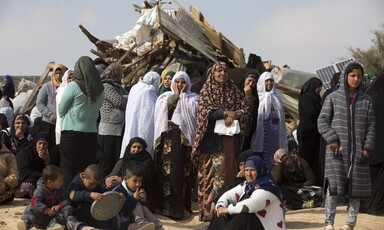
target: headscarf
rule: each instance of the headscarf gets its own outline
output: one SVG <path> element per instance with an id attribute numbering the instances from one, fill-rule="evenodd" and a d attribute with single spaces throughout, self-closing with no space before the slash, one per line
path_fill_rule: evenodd
<path id="1" fill-rule="evenodd" d="M 160 95 L 164 93 L 164 92 L 171 91 L 172 89 L 172 83 L 170 87 L 171 88 L 165 88 L 164 84 L 165 78 L 166 76 L 170 75 L 173 80 L 173 76 L 174 78 L 175 72 L 173 71 L 171 71 L 167 69 L 165 69 L 162 74 L 161 77 L 162 81 L 159 87 L 158 91 L 158 95 Z M 165 71 L 169 71 L 167 72 L 164 74 Z"/>
<path id="2" fill-rule="evenodd" d="M 13 110 L 10 106 L 8 101 L 4 98 L 1 98 L 0 101 L 0 113 L 4 114 L 5 115 L 7 119 L 8 126 L 9 128 L 12 124 L 12 123 L 14 116 Z"/>
<path id="3" fill-rule="evenodd" d="M 68 69 L 64 74 L 62 78 L 62 81 L 59 88 L 57 89 L 56 94 L 56 114 L 58 114 L 59 104 L 61 100 L 63 94 L 68 84 L 68 77 L 72 74 L 73 76 L 74 70 L 72 69 Z M 56 145 L 60 143 L 61 135 L 61 119 L 59 116 L 56 119 L 55 132 Z"/>
<path id="4" fill-rule="evenodd" d="M 254 70 L 250 70 L 252 71 L 247 72 L 244 79 L 243 84 L 243 89 L 245 86 L 245 82 L 248 77 L 250 77 L 256 80 L 256 82 L 258 81 L 258 77 L 259 75 L 258 71 Z M 254 87 L 252 90 L 252 95 L 256 97 L 258 97 L 257 92 L 257 87 Z"/>
<path id="5" fill-rule="evenodd" d="M 29 117 L 25 114 L 17 114 L 19 115 L 15 116 L 11 126 L 9 127 L 11 127 L 10 132 L 12 137 L 16 136 L 15 135 L 15 131 L 14 124 L 16 121 L 17 120 L 22 120 L 27 123 L 27 127 L 24 133 L 24 137 L 28 137 L 29 133 L 29 131 L 28 127 L 29 127 L 31 123 Z"/>
<path id="6" fill-rule="evenodd" d="M 257 88 L 259 100 L 258 116 L 257 121 L 257 127 L 252 138 L 251 145 L 253 152 L 263 152 L 263 146 L 265 132 L 264 129 L 264 120 L 268 119 L 270 113 L 273 106 L 276 111 L 279 118 L 279 148 L 287 148 L 287 142 L 285 124 L 285 112 L 280 98 L 276 91 L 276 84 L 274 80 L 274 75 L 269 72 L 264 72 L 259 78 L 257 84 Z M 265 84 L 265 80 L 271 79 L 274 81 L 273 88 L 268 92 L 266 91 Z"/>
<path id="7" fill-rule="evenodd" d="M 315 94 L 316 94 L 315 92 L 317 88 L 322 86 L 322 82 L 319 78 L 313 77 L 312 77 L 303 84 L 300 94 L 300 96 L 306 93 Z"/>
<path id="8" fill-rule="evenodd" d="M 371 80 L 374 76 L 378 76 L 377 75 L 375 71 L 370 71 L 365 78 L 365 84 L 368 85 L 369 85 Z"/>
<path id="9" fill-rule="evenodd" d="M 147 144 L 144 139 L 143 139 L 139 137 L 133 137 L 129 142 L 125 151 L 124 156 L 122 162 L 123 160 L 121 175 L 125 175 L 127 169 L 134 167 L 138 167 L 136 166 L 144 163 L 148 159 L 152 160 L 151 155 L 147 152 L 146 147 L 147 149 Z M 130 151 L 130 150 L 132 146 L 135 142 L 137 142 L 141 144 L 143 148 L 144 149 L 140 152 L 133 154 Z M 145 167 L 143 167 L 144 171 Z"/>
<path id="10" fill-rule="evenodd" d="M 156 102 L 155 113 L 155 140 L 159 138 L 164 131 L 168 130 L 168 108 L 167 104 L 168 98 L 174 94 L 172 86 L 176 80 L 180 78 L 184 79 L 188 87 L 185 93 L 180 94 L 177 104 L 172 116 L 171 120 L 174 124 L 178 125 L 181 131 L 185 136 L 189 142 L 188 144 L 192 145 L 195 137 L 196 131 L 196 115 L 198 107 L 198 95 L 191 92 L 191 82 L 189 77 L 187 73 L 183 71 L 179 71 L 173 77 L 171 85 L 172 91 L 161 94 L 158 98 Z"/>
<path id="11" fill-rule="evenodd" d="M 258 156 L 250 156 L 245 163 L 244 168 L 251 167 L 255 169 L 257 173 L 256 180 L 250 184 L 247 180 L 245 183 L 245 193 L 251 195 L 255 190 L 260 189 L 271 192 L 272 193 L 278 198 L 282 201 L 283 201 L 282 197 L 281 192 L 278 186 L 273 182 L 271 174 L 267 172 L 267 167 L 263 159 L 262 159 Z"/>
<path id="12" fill-rule="evenodd" d="M 78 85 L 83 93 L 87 96 L 90 102 L 95 102 L 100 95 L 104 90 L 103 84 L 102 84 L 98 70 L 95 68 L 95 64 L 91 58 L 86 56 L 81 56 L 78 60 L 75 65 L 74 74 L 74 80 Z"/>
<path id="13" fill-rule="evenodd" d="M 13 78 L 9 75 L 5 75 L 4 78 L 6 79 L 6 83 L 3 86 L 3 95 L 7 95 L 9 98 L 13 99 L 15 96 L 15 87 L 13 82 Z"/>
<path id="14" fill-rule="evenodd" d="M 56 80 L 55 75 L 56 70 L 59 69 L 64 73 L 66 72 L 68 68 L 66 67 L 62 64 L 56 63 L 58 64 L 55 64 L 53 68 L 52 73 L 51 79 L 55 87 L 59 87 L 61 83 L 62 79 L 60 79 Z"/>
<path id="15" fill-rule="evenodd" d="M 68 77 L 75 72 L 74 71 L 73 69 L 68 69 L 64 74 L 62 78 L 62 83 L 61 81 L 60 87 L 66 87 L 68 84 Z"/>
<path id="16" fill-rule="evenodd" d="M 214 73 L 219 69 L 223 68 L 228 69 L 227 63 L 221 62 L 217 62 L 207 71 L 208 75 L 207 79 L 202 88 L 199 95 L 199 100 L 197 118 L 197 123 L 196 136 L 194 141 L 193 150 L 192 154 L 194 158 L 199 154 L 199 149 L 200 143 L 206 131 L 208 124 L 208 117 L 211 111 L 219 109 L 222 109 L 226 111 L 237 111 L 241 113 L 240 119 L 240 123 L 241 133 L 243 133 L 245 124 L 249 116 L 249 110 L 246 104 L 243 93 L 237 88 L 230 78 L 225 84 L 221 84 L 217 82 L 214 78 Z"/>
<path id="17" fill-rule="evenodd" d="M 100 77 L 103 83 L 110 83 L 121 84 L 121 80 L 123 76 L 123 68 L 121 64 L 117 63 L 112 63 L 103 71 Z"/>
<path id="18" fill-rule="evenodd" d="M 125 111 L 125 127 L 122 145 L 120 155 L 120 157 L 123 157 L 127 146 L 129 142 L 132 137 L 140 137 L 147 141 L 148 146 L 148 150 L 152 157 L 153 152 L 154 136 L 154 114 L 156 101 L 157 97 L 156 90 L 157 89 L 161 79 L 159 74 L 155 72 L 151 71 L 146 74 L 143 79 L 131 88 L 127 103 L 127 107 Z"/>
<path id="19" fill-rule="evenodd" d="M 7 83 L 13 83 L 13 79 L 10 75 L 6 74 L 8 75 L 4 75 L 5 80 L 6 78 Z"/>

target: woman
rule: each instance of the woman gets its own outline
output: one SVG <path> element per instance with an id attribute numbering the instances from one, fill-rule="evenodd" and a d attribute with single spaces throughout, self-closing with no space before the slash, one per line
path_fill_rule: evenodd
<path id="1" fill-rule="evenodd" d="M 121 64 L 116 63 L 112 63 L 104 70 L 101 76 L 104 88 L 105 98 L 102 106 L 100 112 L 101 119 L 100 119 L 98 135 L 98 142 L 103 154 L 103 159 L 105 163 L 103 167 L 105 172 L 110 173 L 119 158 L 122 140 L 122 135 L 125 119 L 125 111 L 127 103 L 127 92 L 120 86 L 123 75 L 123 68 Z"/>
<path id="2" fill-rule="evenodd" d="M 20 115 L 15 116 L 12 126 L 6 129 L 1 130 L 0 135 L 1 135 L 1 139 L 7 148 L 15 155 L 17 155 L 19 151 L 25 147 L 32 141 L 32 137 L 29 133 L 29 129 L 30 121 L 27 115 L 23 114 L 18 114 Z"/>
<path id="3" fill-rule="evenodd" d="M 6 82 L 3 86 L 2 97 L 8 101 L 9 105 L 12 109 L 13 111 L 13 104 L 11 99 L 14 99 L 15 95 L 15 86 L 13 80 L 13 78 L 9 75 L 4 75 L 5 80 L 6 78 Z"/>
<path id="4" fill-rule="evenodd" d="M 251 143 L 252 151 L 262 158 L 266 163 L 268 171 L 270 172 L 274 163 L 273 157 L 276 150 L 281 148 L 288 149 L 288 144 L 285 123 L 285 112 L 280 98 L 276 91 L 274 77 L 272 73 L 268 72 L 264 72 L 258 80 L 257 89 L 260 102 L 258 110 L 258 114 L 256 131 L 253 135 Z"/>
<path id="5" fill-rule="evenodd" d="M 12 126 L 12 122 L 14 118 L 14 114 L 13 110 L 10 106 L 8 101 L 6 99 L 2 98 L 0 100 L 0 113 L 5 115 L 7 121 L 7 125 L 9 125 L 6 127 L 2 125 L 2 130 L 3 128 L 7 128 L 11 126 Z"/>
<path id="6" fill-rule="evenodd" d="M 15 157 L 10 150 L 6 148 L 5 144 L 0 143 L 0 205 L 9 203 L 9 202 L 13 201 L 15 194 L 15 189 L 18 183 L 18 175 L 16 159 Z"/>
<path id="7" fill-rule="evenodd" d="M 185 219 L 189 217 L 192 212 L 191 207 L 191 195 L 193 184 L 193 178 L 191 156 L 192 146 L 196 131 L 196 116 L 198 105 L 198 95 L 191 92 L 191 82 L 187 73 L 183 71 L 179 71 L 174 75 L 171 85 L 172 92 L 166 92 L 159 96 L 156 103 L 155 114 L 155 160 L 157 168 L 156 178 L 158 191 L 158 207 L 161 211 L 161 214 L 176 219 Z"/>
<path id="8" fill-rule="evenodd" d="M 62 80 L 59 87 L 56 92 L 56 114 L 58 114 L 58 104 L 60 103 L 61 99 L 62 96 L 68 84 L 72 81 L 73 77 L 73 72 L 75 72 L 71 69 L 68 69 L 64 74 L 62 78 Z M 60 144 L 61 132 L 61 126 L 60 128 L 61 118 L 58 116 L 57 115 L 55 130 L 56 145 Z"/>
<path id="9" fill-rule="evenodd" d="M 155 168 L 154 163 L 150 155 L 147 151 L 147 144 L 143 138 L 135 137 L 130 140 L 123 158 L 119 159 L 116 163 L 111 173 L 106 177 L 105 182 L 108 189 L 112 189 L 121 183 L 122 179 L 126 172 L 126 169 L 138 168 L 142 170 L 144 175 L 142 182 L 142 187 L 146 191 L 147 195 L 147 200 L 149 204 L 149 208 L 154 208 L 155 202 L 155 195 L 156 191 L 154 190 L 155 186 Z"/>
<path id="10" fill-rule="evenodd" d="M 158 89 L 157 94 L 159 96 L 165 92 L 171 91 L 171 85 L 172 79 L 175 74 L 175 72 L 173 71 L 168 70 L 170 69 L 165 69 L 162 73 L 161 77 L 162 81 Z"/>
<path id="11" fill-rule="evenodd" d="M 87 166 L 96 162 L 97 138 L 97 127 L 96 123 L 99 116 L 99 111 L 104 99 L 104 88 L 101 81 L 99 73 L 92 59 L 83 55 L 76 63 L 74 70 L 74 80 L 68 84 L 59 104 L 59 115 L 61 119 L 61 129 L 60 152 L 61 166 L 64 176 L 64 185 L 66 188 L 76 174 L 85 170 Z"/>
<path id="12" fill-rule="evenodd" d="M 209 230 L 220 229 L 274 229 L 286 229 L 284 217 L 283 205 L 283 201 L 279 187 L 275 184 L 267 170 L 264 160 L 257 156 L 251 156 L 244 164 L 246 181 L 243 183 L 226 192 L 221 196 L 216 205 L 217 218 L 215 217 L 208 228 Z"/>
<path id="13" fill-rule="evenodd" d="M 243 135 L 242 146 L 242 151 L 246 151 L 246 150 L 250 149 L 250 145 L 253 134 L 255 132 L 257 124 L 257 118 L 258 112 L 259 100 L 256 87 L 259 75 L 257 71 L 252 70 L 247 73 L 243 83 L 243 90 L 245 95 L 245 99 L 248 106 L 249 106 L 250 116 L 245 127 L 245 134 Z"/>
<path id="14" fill-rule="evenodd" d="M 120 154 L 120 158 L 124 156 L 127 145 L 129 141 L 132 137 L 140 137 L 144 139 L 147 143 L 148 147 L 147 149 L 153 159 L 154 127 L 154 114 L 156 99 L 157 99 L 156 90 L 158 87 L 161 79 L 159 74 L 155 72 L 151 71 L 145 74 L 144 78 L 131 88 L 130 93 L 128 99 L 126 111 L 125 116 L 125 128 L 121 150 Z"/>
<path id="15" fill-rule="evenodd" d="M 312 169 L 315 176 L 318 182 L 322 181 L 319 177 L 319 161 L 320 135 L 318 131 L 317 124 L 317 120 L 321 110 L 321 99 L 320 94 L 322 87 L 322 83 L 319 78 L 313 77 L 308 80 L 302 87 L 300 94 L 298 106 L 299 110 L 299 123 L 297 131 L 297 135 L 299 146 L 299 156 L 305 159 L 309 164 Z M 316 185 L 322 186 L 322 184 L 316 183 Z"/>
<path id="16" fill-rule="evenodd" d="M 194 161 L 195 167 L 198 167 L 198 191 L 199 219 L 202 221 L 210 221 L 213 216 L 213 208 L 212 203 L 218 195 L 227 190 L 236 176 L 237 170 L 237 155 L 241 152 L 240 139 L 238 133 L 232 136 L 220 135 L 214 132 L 216 120 L 224 119 L 226 127 L 232 125 L 234 120 L 239 120 L 241 133 L 243 133 L 245 123 L 249 116 L 249 112 L 242 92 L 234 85 L 233 81 L 229 79 L 228 68 L 227 64 L 223 62 L 217 62 L 208 70 L 209 74 L 199 96 L 196 136 L 194 142 L 192 156 Z"/>
<path id="17" fill-rule="evenodd" d="M 20 198 L 26 197 L 31 198 L 36 187 L 37 182 L 42 175 L 42 171 L 46 165 L 51 164 L 51 158 L 50 154 L 48 150 L 49 141 L 49 134 L 44 132 L 40 132 L 34 139 L 32 143 L 25 148 L 20 151 L 16 158 L 17 163 L 17 167 L 19 175 L 18 187 L 16 190 L 15 197 Z"/>

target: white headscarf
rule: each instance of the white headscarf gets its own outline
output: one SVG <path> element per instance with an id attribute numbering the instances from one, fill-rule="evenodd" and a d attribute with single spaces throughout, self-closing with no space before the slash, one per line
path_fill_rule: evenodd
<path id="1" fill-rule="evenodd" d="M 69 75 L 73 74 L 74 70 L 72 69 L 68 69 L 64 74 L 62 78 L 62 81 L 56 91 L 56 119 L 55 134 L 56 144 L 60 144 L 61 132 L 60 128 L 61 126 L 61 120 L 60 116 L 58 116 L 58 106 L 64 92 L 68 84 L 68 79 Z"/>
<path id="2" fill-rule="evenodd" d="M 3 113 L 5 116 L 7 120 L 8 126 L 11 127 L 12 125 L 13 120 L 14 116 L 14 113 L 7 100 L 3 98 L 1 98 L 0 101 L 0 113 Z M 6 127 L 1 127 L 2 129 Z"/>
<path id="3" fill-rule="evenodd" d="M 126 110 L 125 115 L 125 127 L 122 145 L 121 149 L 120 158 L 123 157 L 127 146 L 132 137 L 139 137 L 145 140 L 147 144 L 147 150 L 153 158 L 154 128 L 154 120 L 155 106 L 157 97 L 156 90 L 158 88 L 161 79 L 159 74 L 151 71 L 146 74 L 145 75 L 142 80 L 141 80 L 131 88 L 128 98 Z"/>
<path id="4" fill-rule="evenodd" d="M 283 105 L 279 95 L 278 95 L 276 91 L 275 83 L 274 81 L 273 88 L 268 92 L 266 91 L 265 82 L 266 80 L 271 79 L 275 81 L 275 79 L 273 74 L 269 72 L 264 72 L 259 78 L 257 84 L 257 88 L 259 100 L 258 117 L 256 130 L 254 133 L 251 143 L 251 147 L 254 152 L 263 152 L 264 130 L 264 120 L 268 119 L 271 111 L 272 105 L 277 113 L 279 117 L 279 147 L 284 149 L 287 147 L 287 143 L 285 123 L 285 114 Z"/>
<path id="5" fill-rule="evenodd" d="M 181 131 L 185 136 L 189 142 L 192 147 L 196 132 L 196 115 L 198 107 L 198 95 L 191 92 L 191 82 L 189 77 L 187 73 L 183 71 L 180 71 L 175 73 L 172 80 L 171 87 L 172 91 L 166 92 L 160 95 L 156 102 L 155 115 L 155 142 L 161 135 L 161 133 L 168 130 L 168 107 L 167 102 L 168 98 L 174 94 L 173 87 L 172 87 L 175 83 L 176 79 L 183 78 L 187 84 L 187 88 L 186 92 L 180 94 L 175 110 L 173 113 L 171 120 L 174 124 L 178 125 Z"/>

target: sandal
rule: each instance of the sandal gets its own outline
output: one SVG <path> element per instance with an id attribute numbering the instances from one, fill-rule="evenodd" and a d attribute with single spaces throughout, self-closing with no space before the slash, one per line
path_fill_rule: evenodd
<path id="1" fill-rule="evenodd" d="M 344 225 L 341 229 L 340 227 L 340 230 L 353 230 L 354 228 L 355 227 L 349 224 Z"/>

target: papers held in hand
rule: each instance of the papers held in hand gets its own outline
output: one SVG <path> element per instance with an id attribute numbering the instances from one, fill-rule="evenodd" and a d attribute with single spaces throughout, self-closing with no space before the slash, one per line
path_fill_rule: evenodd
<path id="1" fill-rule="evenodd" d="M 233 120 L 233 121 L 231 125 L 227 127 L 225 124 L 224 118 L 219 120 L 216 120 L 214 131 L 216 133 L 220 135 L 223 135 L 232 136 L 235 134 L 239 134 L 240 132 L 240 128 L 238 120 Z"/>

